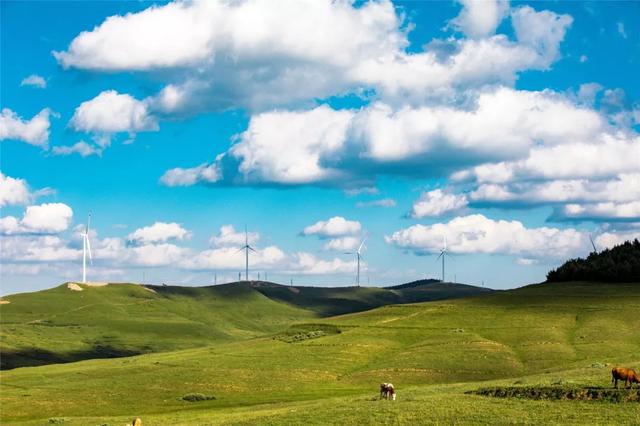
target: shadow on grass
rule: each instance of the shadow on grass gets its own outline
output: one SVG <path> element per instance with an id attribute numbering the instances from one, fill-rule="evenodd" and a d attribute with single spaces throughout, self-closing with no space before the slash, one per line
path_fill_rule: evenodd
<path id="1" fill-rule="evenodd" d="M 8 351 L 2 350 L 0 353 L 0 370 L 8 370 L 23 367 L 38 366 L 62 363 L 67 363 L 91 359 L 128 357 L 143 354 L 143 351 L 120 348 L 108 345 L 102 345 L 98 344 L 86 350 L 61 353 L 49 351 L 38 348 L 26 348 L 15 351 Z"/>

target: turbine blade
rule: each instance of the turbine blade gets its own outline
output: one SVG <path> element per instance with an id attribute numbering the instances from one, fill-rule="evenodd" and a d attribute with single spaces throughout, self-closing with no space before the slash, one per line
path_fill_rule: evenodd
<path id="1" fill-rule="evenodd" d="M 247 248 L 252 251 L 255 252 L 257 251 L 252 247 L 248 245 L 247 244 Z"/>
<path id="2" fill-rule="evenodd" d="M 245 250 L 246 247 L 241 247 L 243 248 L 239 248 L 236 252 L 237 253 L 242 251 Z"/>
<path id="3" fill-rule="evenodd" d="M 597 250 L 593 240 L 591 234 L 589 234 L 589 238 L 595 254 L 596 252 L 597 254 Z"/>
<path id="4" fill-rule="evenodd" d="M 360 253 L 363 246 L 367 238 L 367 236 L 365 236 L 362 241 L 357 251 L 359 253 Z"/>
<path id="5" fill-rule="evenodd" d="M 444 254 L 444 252 L 441 252 L 437 258 L 436 257 L 436 261 L 440 259 L 440 256 L 441 258 Z"/>

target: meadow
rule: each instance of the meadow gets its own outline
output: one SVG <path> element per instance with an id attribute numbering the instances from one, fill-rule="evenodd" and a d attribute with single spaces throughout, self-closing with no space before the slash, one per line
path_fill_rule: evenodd
<path id="1" fill-rule="evenodd" d="M 208 327 L 223 339 L 204 339 L 196 346 L 176 350 L 169 347 L 181 336 L 178 317 L 187 323 L 188 308 L 163 316 L 165 323 L 153 326 L 154 352 L 123 358 L 86 360 L 78 362 L 15 369 L 1 372 L 2 424 L 38 425 L 56 423 L 75 425 L 123 425 L 136 415 L 147 425 L 188 424 L 539 424 L 640 424 L 640 403 L 625 402 L 498 398 L 467 392 L 489 387 L 610 387 L 610 368 L 616 364 L 640 368 L 640 285 L 633 283 L 591 283 L 571 282 L 534 285 L 511 291 L 490 293 L 452 300 L 390 305 L 360 312 L 322 318 L 317 311 L 256 295 L 264 311 L 254 311 L 248 301 L 244 313 L 239 304 L 219 305 L 208 313 L 222 319 L 216 328 L 214 318 L 193 327 L 201 333 Z M 138 288 L 140 295 L 153 298 L 141 305 L 162 317 L 166 297 Z M 378 401 L 378 385 L 382 381 L 395 383 L 398 401 Z M 2 306 L 3 351 L 14 335 L 6 335 L 5 309 L 19 302 L 10 295 L 11 304 Z M 135 334 L 121 338 L 150 342 L 142 323 Z M 216 398 L 195 402 L 182 399 L 193 392 Z M 104 287 L 87 289 L 71 296 L 101 292 Z M 242 320 L 245 328 L 230 325 Z M 224 291 L 239 291 L 237 284 Z M 23 310 L 23 320 L 31 314 Z M 119 291 L 133 291 L 124 286 Z"/>

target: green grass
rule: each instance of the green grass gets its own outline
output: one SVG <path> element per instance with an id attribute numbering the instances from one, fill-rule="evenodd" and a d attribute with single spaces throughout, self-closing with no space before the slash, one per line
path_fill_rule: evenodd
<path id="1" fill-rule="evenodd" d="M 469 423 L 478 424 L 637 424 L 640 420 L 640 404 L 597 401 L 539 401 L 521 398 L 496 398 L 464 393 L 485 387 L 534 386 L 610 387 L 610 369 L 613 364 L 640 368 L 640 284 L 563 283 L 541 285 L 465 299 L 381 307 L 374 310 L 328 318 L 296 317 L 292 329 L 278 327 L 247 339 L 235 339 L 201 347 L 115 359 L 104 359 L 1 371 L 1 424 L 45 425 L 49 418 L 66 418 L 69 425 L 124 424 L 137 414 L 146 425 L 187 424 L 414 424 L 418 423 L 451 424 Z M 377 401 L 378 384 L 388 380 L 397 387 L 398 401 Z M 273 337 L 324 329 L 324 336 L 289 341 Z M 180 399 L 186 394 L 212 395 L 217 399 L 189 402 Z"/>
<path id="2" fill-rule="evenodd" d="M 437 283 L 400 290 L 349 287 L 339 288 L 288 287 L 266 282 L 253 282 L 204 287 L 146 286 L 123 284 L 94 287 L 80 285 L 81 291 L 71 291 L 66 284 L 45 291 L 7 296 L 8 304 L 0 305 L 0 330 L 2 358 L 0 364 L 3 369 L 97 358 L 107 358 L 188 348 L 263 336 L 286 328 L 293 323 L 331 314 L 360 311 L 387 304 L 447 298 L 477 293 L 484 290 L 469 286 Z"/>

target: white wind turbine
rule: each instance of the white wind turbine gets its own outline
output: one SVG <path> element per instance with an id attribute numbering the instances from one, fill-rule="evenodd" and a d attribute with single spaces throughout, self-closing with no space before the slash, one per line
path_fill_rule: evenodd
<path id="1" fill-rule="evenodd" d="M 356 254 L 357 260 L 357 271 L 356 282 L 358 287 L 360 287 L 360 261 L 362 257 L 362 252 L 363 246 L 367 238 L 367 236 L 365 236 L 361 242 L 356 252 L 345 252 L 345 254 Z"/>
<path id="2" fill-rule="evenodd" d="M 245 250 L 245 281 L 249 281 L 248 277 L 248 273 L 249 267 L 248 268 L 249 258 L 249 250 L 256 252 L 254 248 L 249 245 L 248 240 L 248 234 L 246 226 L 245 227 L 245 245 L 237 251 L 239 252 L 243 250 Z"/>
<path id="3" fill-rule="evenodd" d="M 84 231 L 81 235 L 83 239 L 83 265 L 82 282 L 86 284 L 86 266 L 87 254 L 88 252 L 90 262 L 92 266 L 92 256 L 91 251 L 89 234 L 90 226 L 91 213 L 89 213 L 87 222 Z"/>
<path id="4" fill-rule="evenodd" d="M 446 236 L 443 236 L 443 247 L 436 261 L 441 258 L 442 258 L 442 282 L 446 281 L 445 280 L 445 257 L 447 256 L 451 256 L 447 250 L 447 243 Z"/>

